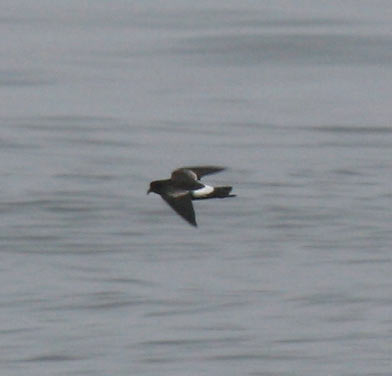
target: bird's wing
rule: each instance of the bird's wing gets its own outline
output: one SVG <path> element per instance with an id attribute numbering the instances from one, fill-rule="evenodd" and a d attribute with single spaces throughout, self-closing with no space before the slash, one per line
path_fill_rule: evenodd
<path id="1" fill-rule="evenodd" d="M 172 183 L 177 187 L 184 190 L 194 190 L 199 189 L 204 187 L 203 183 L 198 182 L 198 177 L 196 173 L 189 169 L 184 168 L 180 168 L 172 172 L 171 179 Z"/>
<path id="2" fill-rule="evenodd" d="M 183 167 L 175 170 L 172 174 L 172 178 L 176 179 L 177 176 L 181 176 L 186 175 L 190 178 L 195 179 L 193 180 L 198 180 L 205 175 L 217 173 L 224 170 L 225 169 L 224 167 L 214 166 L 194 166 L 192 167 Z"/>
<path id="3" fill-rule="evenodd" d="M 195 215 L 192 203 L 191 195 L 186 191 L 167 191 L 169 192 L 162 193 L 161 196 L 170 206 L 173 209 L 183 218 L 189 223 L 197 228 L 197 224 L 195 219 Z"/>

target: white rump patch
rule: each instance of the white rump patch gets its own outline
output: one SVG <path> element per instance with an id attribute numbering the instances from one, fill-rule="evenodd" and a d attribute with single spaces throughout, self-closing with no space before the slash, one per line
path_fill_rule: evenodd
<path id="1" fill-rule="evenodd" d="M 206 185 L 204 187 L 199 189 L 195 190 L 192 191 L 192 196 L 196 198 L 200 198 L 205 196 L 213 192 L 214 191 L 214 187 Z"/>

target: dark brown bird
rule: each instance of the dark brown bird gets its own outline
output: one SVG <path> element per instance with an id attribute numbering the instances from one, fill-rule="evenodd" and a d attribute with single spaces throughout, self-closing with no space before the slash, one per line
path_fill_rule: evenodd
<path id="1" fill-rule="evenodd" d="M 200 166 L 198 167 L 183 167 L 173 171 L 170 179 L 151 181 L 148 193 L 153 192 L 158 194 L 184 219 L 193 226 L 197 227 L 192 201 L 193 200 L 216 198 L 236 197 L 230 194 L 233 187 L 229 186 L 213 187 L 200 182 L 201 177 L 210 174 L 217 173 L 224 170 L 224 167 L 210 166 Z"/>

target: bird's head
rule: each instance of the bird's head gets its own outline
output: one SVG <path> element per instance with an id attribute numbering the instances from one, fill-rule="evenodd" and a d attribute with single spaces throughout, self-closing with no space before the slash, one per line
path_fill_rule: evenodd
<path id="1" fill-rule="evenodd" d="M 150 192 L 154 192 L 155 193 L 160 194 L 162 186 L 162 182 L 160 181 L 154 181 L 150 183 L 150 186 L 147 192 L 148 195 Z"/>

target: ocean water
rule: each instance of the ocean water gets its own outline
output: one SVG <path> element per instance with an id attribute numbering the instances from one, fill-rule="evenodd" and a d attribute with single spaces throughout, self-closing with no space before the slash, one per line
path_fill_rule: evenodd
<path id="1" fill-rule="evenodd" d="M 194 3 L 178 1 L 4 1 L 0 5 L 1 58 L 0 63 L 0 375 L 92 375 L 191 376 L 195 375 L 304 376 L 391 376 L 392 351 L 392 229 L 392 50 L 391 7 L 388 1 L 199 1 Z M 166 177 L 178 166 L 212 164 L 227 166 L 227 171 L 204 178 L 210 184 L 233 185 L 237 198 L 194 202 L 199 228 L 191 228 L 156 195 L 145 195 L 150 181 Z"/>

